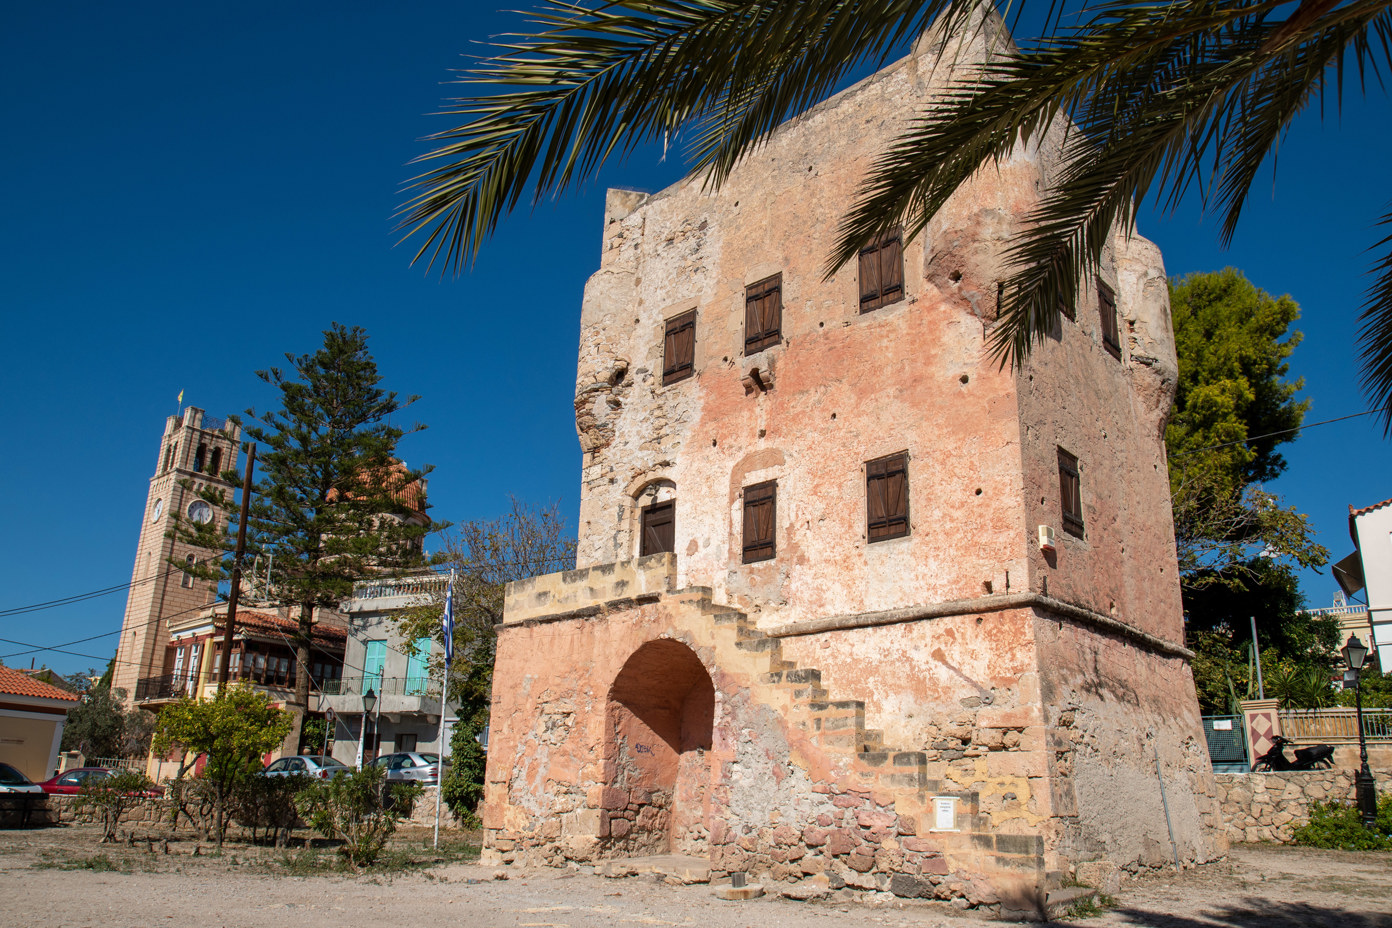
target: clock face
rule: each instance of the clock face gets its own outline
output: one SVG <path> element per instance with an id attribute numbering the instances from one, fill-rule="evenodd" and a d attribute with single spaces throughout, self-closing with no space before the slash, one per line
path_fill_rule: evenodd
<path id="1" fill-rule="evenodd" d="M 200 500 L 195 500 L 188 508 L 188 518 L 195 523 L 200 525 L 209 523 L 213 517 L 213 512 L 212 508 L 206 501 Z"/>
<path id="2" fill-rule="evenodd" d="M 157 499 L 154 504 L 151 511 L 150 520 L 152 523 L 158 521 L 162 515 L 163 507 L 163 499 Z"/>

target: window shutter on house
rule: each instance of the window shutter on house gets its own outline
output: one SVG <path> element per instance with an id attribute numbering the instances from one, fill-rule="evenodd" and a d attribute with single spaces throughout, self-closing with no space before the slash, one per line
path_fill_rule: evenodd
<path id="1" fill-rule="evenodd" d="M 781 273 L 750 285 L 746 291 L 745 345 L 745 355 L 753 354 L 777 343 L 781 337 Z"/>
<path id="2" fill-rule="evenodd" d="M 674 512 L 674 501 L 655 503 L 642 509 L 641 523 L 640 556 L 675 551 Z"/>
<path id="3" fill-rule="evenodd" d="M 1106 284 L 1099 280 L 1097 286 L 1102 337 L 1104 345 L 1109 352 L 1119 360 L 1121 356 L 1118 321 L 1114 293 Z"/>
<path id="4" fill-rule="evenodd" d="M 743 563 L 750 563 L 774 558 L 776 553 L 776 482 L 769 482 L 745 488 L 743 512 Z"/>
<path id="5" fill-rule="evenodd" d="M 694 368 L 694 351 L 696 314 L 694 310 L 668 320 L 665 327 L 663 384 L 667 384 L 679 381 L 692 375 Z"/>
<path id="6" fill-rule="evenodd" d="M 1060 447 L 1058 453 L 1058 462 L 1060 486 L 1060 504 L 1064 530 L 1078 537 L 1083 537 L 1084 526 L 1080 487 L 1080 475 L 1077 458 Z"/>
<path id="7" fill-rule="evenodd" d="M 867 494 L 867 539 L 871 542 L 906 536 L 909 532 L 907 478 L 907 453 L 901 453 L 866 463 Z"/>
<path id="8" fill-rule="evenodd" d="M 904 276 L 902 242 L 901 234 L 896 234 L 862 250 L 859 257 L 860 296 L 861 312 L 866 312 L 904 299 Z"/>

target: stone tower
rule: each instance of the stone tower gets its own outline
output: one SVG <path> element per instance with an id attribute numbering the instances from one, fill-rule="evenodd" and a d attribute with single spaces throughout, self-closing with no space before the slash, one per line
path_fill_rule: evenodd
<path id="1" fill-rule="evenodd" d="M 827 279 L 822 265 L 868 168 L 952 80 L 948 62 L 980 61 L 998 39 L 991 26 L 942 58 L 931 34 L 909 56 L 783 125 L 714 192 L 692 177 L 656 194 L 609 192 L 598 269 L 585 288 L 575 405 L 582 460 L 578 569 L 510 584 L 498 640 L 483 821 L 489 859 L 536 863 L 675 853 L 705 858 L 711 871 L 948 899 L 1007 913 L 1037 913 L 1050 891 L 1077 874 L 1209 858 L 1220 851 L 1212 781 L 1183 634 L 1163 435 L 1177 370 L 1162 257 L 1149 241 L 1117 231 L 1075 303 L 1020 368 L 1000 368 L 988 345 L 1008 248 L 1055 175 L 1064 127 L 979 172 L 918 237 L 889 234 Z"/>
<path id="2" fill-rule="evenodd" d="M 239 424 L 208 416 L 200 408 L 188 407 L 178 416 L 167 417 L 145 507 L 113 677 L 113 686 L 125 690 L 127 699 L 137 698 L 141 681 L 165 674 L 164 662 L 169 638 L 168 619 L 195 611 L 216 599 L 216 584 L 194 578 L 170 562 L 189 563 L 207 558 L 209 553 L 169 537 L 173 513 L 181 513 L 186 519 L 223 521 L 223 515 L 196 496 L 196 489 L 209 485 L 234 490 L 219 474 L 237 468 L 240 436 Z"/>

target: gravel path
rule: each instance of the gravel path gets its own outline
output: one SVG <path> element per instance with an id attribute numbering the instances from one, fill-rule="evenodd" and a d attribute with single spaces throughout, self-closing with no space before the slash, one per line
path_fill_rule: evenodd
<path id="1" fill-rule="evenodd" d="M 266 928 L 283 925 L 308 928 L 372 928 L 408 925 L 412 928 L 593 928 L 636 925 L 699 926 L 703 928 L 816 928 L 854 924 L 877 928 L 973 928 L 984 923 L 942 904 L 904 901 L 802 903 L 771 896 L 747 903 L 716 900 L 707 886 L 666 885 L 651 876 L 609 880 L 579 870 L 510 871 L 508 880 L 494 880 L 495 870 L 452 862 L 392 876 L 286 875 L 271 851 L 231 844 L 222 858 L 192 855 L 192 842 L 174 842 L 169 855 L 130 847 L 100 848 L 93 828 L 76 827 L 0 833 L 0 928 L 148 928 L 167 924 L 187 928 Z M 1267 846 L 1241 846 L 1222 862 L 1179 874 L 1159 874 L 1125 882 L 1116 907 L 1079 923 L 1090 926 L 1153 926 L 1157 928 L 1325 928 L 1392 928 L 1392 855 L 1331 852 Z"/>

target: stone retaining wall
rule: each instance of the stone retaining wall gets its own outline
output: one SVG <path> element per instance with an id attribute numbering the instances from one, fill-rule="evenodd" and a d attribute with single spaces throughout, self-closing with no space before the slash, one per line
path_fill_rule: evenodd
<path id="1" fill-rule="evenodd" d="M 1217 796 L 1221 804 L 1222 818 L 1229 840 L 1237 842 L 1289 841 L 1295 828 L 1309 822 L 1309 810 L 1312 803 L 1334 799 L 1352 801 L 1354 794 L 1353 780 L 1355 768 L 1337 768 L 1299 772 L 1216 774 Z M 1381 793 L 1392 789 L 1392 769 L 1373 770 Z"/>
<path id="2" fill-rule="evenodd" d="M 155 825 L 167 822 L 169 811 L 169 800 L 156 798 L 138 800 L 129 807 L 122 818 L 122 826 L 141 825 Z M 77 796 L 49 795 L 47 801 L 50 823 L 91 823 L 97 820 L 97 815 L 90 811 L 78 812 L 75 807 Z"/>

